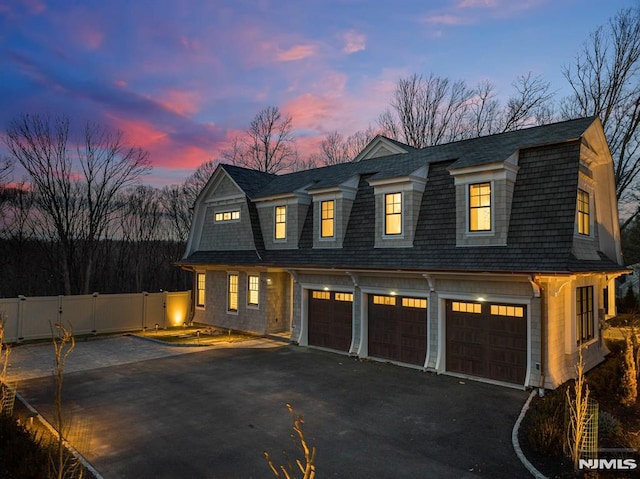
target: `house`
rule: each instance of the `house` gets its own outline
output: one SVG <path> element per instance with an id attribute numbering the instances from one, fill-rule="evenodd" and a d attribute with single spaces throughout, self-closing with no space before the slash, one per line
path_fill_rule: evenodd
<path id="1" fill-rule="evenodd" d="M 599 363 L 607 352 L 600 333 L 601 321 L 615 314 L 615 278 L 623 274 L 612 160 L 600 120 L 590 117 L 420 149 L 415 149 L 378 135 L 353 162 L 282 175 L 274 175 L 221 164 L 196 200 L 191 232 L 181 266 L 195 273 L 194 321 L 233 329 L 262 333 L 287 332 L 294 343 L 328 349 L 363 358 L 379 359 L 432 371 L 522 387 L 554 388 L 574 375 L 580 344 L 587 369 Z"/>

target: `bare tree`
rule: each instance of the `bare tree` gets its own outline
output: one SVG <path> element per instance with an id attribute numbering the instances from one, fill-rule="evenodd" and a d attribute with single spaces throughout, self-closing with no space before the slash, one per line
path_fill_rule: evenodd
<path id="1" fill-rule="evenodd" d="M 417 148 L 458 140 L 463 137 L 465 119 L 470 107 L 470 101 L 473 96 L 473 90 L 468 88 L 464 81 L 451 82 L 448 78 L 438 77 L 432 74 L 428 77 L 415 74 L 410 77 L 399 80 L 391 103 L 392 110 L 385 111 L 378 120 L 383 132 Z"/>
<path id="2" fill-rule="evenodd" d="M 127 245 L 125 249 L 128 257 L 126 262 L 128 274 L 133 273 L 136 291 L 141 291 L 144 283 L 144 274 L 155 269 L 151 266 L 162 256 L 158 250 L 158 242 L 169 238 L 163 237 L 163 229 L 161 225 L 162 217 L 162 208 L 159 198 L 160 192 L 151 186 L 140 185 L 130 189 L 121 196 L 125 204 L 120 217 L 120 224 L 123 242 Z"/>
<path id="3" fill-rule="evenodd" d="M 349 161 L 353 161 L 353 160 L 375 137 L 379 132 L 370 126 L 366 129 L 357 131 L 346 139 L 346 148 Z"/>
<path id="4" fill-rule="evenodd" d="M 598 115 L 602 121 L 615 164 L 615 175 L 618 199 L 623 201 L 632 199 L 632 192 L 636 189 L 638 176 L 640 169 L 640 7 L 620 11 L 604 26 L 599 27 L 584 43 L 573 64 L 563 67 L 563 73 L 573 92 L 569 97 L 564 99 L 561 106 L 561 115 L 566 118 L 593 115 Z M 623 227 L 634 217 L 632 215 Z"/>
<path id="5" fill-rule="evenodd" d="M 5 140 L 10 153 L 28 173 L 31 188 L 43 220 L 60 251 L 60 262 L 65 294 L 72 294 L 72 275 L 74 259 L 81 264 L 82 275 L 75 280 L 82 285 L 77 288 L 86 293 L 90 289 L 97 244 L 104 235 L 114 212 L 122 205 L 116 199 L 118 193 L 138 181 L 139 177 L 150 170 L 147 153 L 138 148 L 125 147 L 121 131 L 114 133 L 93 123 L 88 123 L 84 130 L 84 143 L 76 147 L 75 158 L 71 152 L 70 137 L 70 120 L 65 117 L 59 117 L 54 120 L 36 115 L 25 115 L 11 122 Z M 82 252 L 76 251 L 81 242 Z"/>
<path id="6" fill-rule="evenodd" d="M 508 99 L 505 110 L 502 114 L 501 128 L 501 132 L 511 131 L 521 129 L 525 127 L 548 123 L 552 114 L 552 110 L 550 104 L 553 94 L 551 90 L 550 83 L 546 82 L 539 76 L 533 76 L 531 72 L 520 76 L 512 83 L 515 93 Z"/>
<path id="7" fill-rule="evenodd" d="M 333 165 L 350 161 L 348 148 L 345 140 L 342 134 L 337 131 L 332 131 L 325 136 L 321 143 L 321 156 L 325 165 Z"/>
<path id="8" fill-rule="evenodd" d="M 292 118 L 288 115 L 283 116 L 278 107 L 268 106 L 259 112 L 252 121 L 249 128 L 243 136 L 234 139 L 231 150 L 224 152 L 223 157 L 234 164 L 253 169 L 270 173 L 275 173 L 292 168 L 297 157 L 292 130 Z"/>
<path id="9" fill-rule="evenodd" d="M 400 79 L 389 108 L 379 116 L 378 121 L 383 134 L 418 148 L 489 134 L 500 133 L 549 122 L 554 114 L 551 102 L 553 95 L 548 82 L 543 81 L 541 77 L 528 73 L 517 78 L 512 84 L 515 91 L 508 99 L 503 108 L 498 100 L 494 85 L 488 81 L 480 82 L 475 89 L 467 87 L 465 81 L 454 81 L 432 75 L 425 77 L 415 74 L 408 78 Z"/>

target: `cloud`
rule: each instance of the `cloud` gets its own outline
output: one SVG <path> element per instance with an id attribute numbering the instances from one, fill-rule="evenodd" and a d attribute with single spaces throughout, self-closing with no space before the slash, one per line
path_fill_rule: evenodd
<path id="1" fill-rule="evenodd" d="M 194 92 L 176 90 L 172 89 L 161 94 L 161 99 L 157 101 L 166 109 L 182 116 L 190 116 L 198 112 L 201 102 L 198 94 Z"/>
<path id="2" fill-rule="evenodd" d="M 345 53 L 350 54 L 365 50 L 366 48 L 366 36 L 353 30 L 349 30 L 343 34 L 344 45 L 343 50 Z"/>
<path id="3" fill-rule="evenodd" d="M 313 45 L 309 44 L 304 44 L 295 46 L 287 50 L 280 52 L 276 54 L 276 60 L 284 62 L 301 60 L 315 55 L 316 49 Z"/>

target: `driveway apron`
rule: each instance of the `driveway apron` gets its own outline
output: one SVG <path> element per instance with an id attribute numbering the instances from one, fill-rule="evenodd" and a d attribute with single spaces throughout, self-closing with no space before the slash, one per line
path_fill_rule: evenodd
<path id="1" fill-rule="evenodd" d="M 87 343 L 97 357 L 102 341 L 116 342 L 105 350 L 112 359 L 85 361 L 83 367 L 70 368 L 64 378 L 64 402 L 73 428 L 79 428 L 77 448 L 105 478 L 272 478 L 263 454 L 267 450 L 276 464 L 285 464 L 284 449 L 291 459 L 302 457 L 292 437 L 291 419 L 284 404 L 289 403 L 304 417 L 304 431 L 309 444 L 317 448 L 316 465 L 318 478 L 403 478 L 524 477 L 528 475 L 511 447 L 511 429 L 527 396 L 527 392 L 370 361 L 363 361 L 343 355 L 268 341 L 237 344 L 233 347 L 177 348 L 124 337 Z M 26 365 L 18 366 L 19 356 L 12 357 L 13 371 L 22 368 L 19 391 L 45 418 L 52 418 L 53 382 L 52 374 L 29 375 Z M 116 361 L 119 346 L 123 351 L 124 363 Z"/>

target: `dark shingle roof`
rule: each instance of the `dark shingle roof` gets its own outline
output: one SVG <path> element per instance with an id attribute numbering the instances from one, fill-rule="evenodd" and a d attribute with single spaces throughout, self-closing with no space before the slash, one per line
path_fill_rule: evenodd
<path id="1" fill-rule="evenodd" d="M 356 175 L 361 176 L 341 249 L 313 249 L 313 208 L 309 208 L 297 249 L 264 250 L 260 239 L 259 255 L 253 251 L 198 251 L 181 263 L 186 264 L 203 264 L 256 265 L 290 267 L 385 268 L 432 271 L 531 272 L 620 271 L 620 266 L 602 254 L 600 261 L 580 261 L 572 255 L 573 234 L 581 136 L 595 119 L 589 118 L 416 150 L 409 153 L 316 169 L 274 177 L 257 192 L 254 197 L 290 192 L 307 185 L 337 185 Z M 456 212 L 454 179 L 448 171 L 454 168 L 504 160 L 520 149 L 518 177 L 514 188 L 507 246 L 456 247 Z M 413 248 L 374 248 L 375 235 L 373 219 L 375 215 L 374 192 L 368 181 L 376 178 L 408 175 L 425 164 L 429 164 L 428 178 L 419 213 Z M 259 226 L 259 221 L 252 216 L 252 220 Z"/>
<path id="2" fill-rule="evenodd" d="M 253 198 L 257 192 L 263 189 L 267 185 L 276 179 L 277 175 L 267 173 L 255 170 L 240 167 L 233 165 L 223 164 L 221 166 L 237 184 L 247 195 L 248 197 Z"/>

